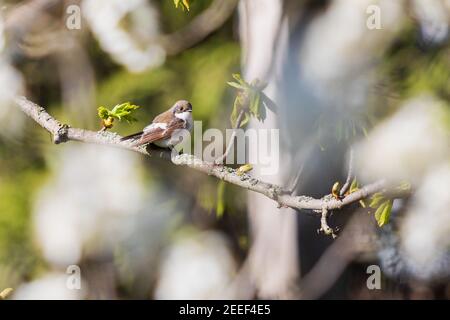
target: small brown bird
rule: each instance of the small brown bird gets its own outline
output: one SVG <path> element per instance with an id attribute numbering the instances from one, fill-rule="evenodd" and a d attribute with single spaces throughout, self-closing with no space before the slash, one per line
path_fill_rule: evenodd
<path id="1" fill-rule="evenodd" d="M 151 124 L 147 126 L 140 132 L 121 138 L 121 141 L 129 140 L 131 139 L 135 140 L 132 145 L 135 146 L 139 146 L 151 143 L 163 148 L 171 148 L 180 142 L 181 142 L 186 133 L 191 131 L 193 127 L 192 106 L 187 100 L 179 100 L 168 110 L 160 114 L 154 118 Z"/>

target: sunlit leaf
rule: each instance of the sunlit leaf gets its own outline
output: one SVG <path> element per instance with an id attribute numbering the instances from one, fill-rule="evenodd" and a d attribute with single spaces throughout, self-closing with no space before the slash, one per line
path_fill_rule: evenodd
<path id="1" fill-rule="evenodd" d="M 374 216 L 377 222 L 378 222 L 381 216 L 381 214 L 384 209 L 384 208 L 387 204 L 388 203 L 384 202 L 380 204 L 375 212 Z"/>
<path id="2" fill-rule="evenodd" d="M 109 110 L 106 108 L 102 106 L 101 105 L 98 109 L 98 117 L 99 115 L 100 119 L 105 120 L 109 117 Z"/>
<path id="3" fill-rule="evenodd" d="M 4 300 L 5 299 L 9 297 L 7 296 L 10 296 L 13 291 L 13 289 L 11 288 L 7 288 L 3 290 L 0 293 L 0 300 Z"/>
<path id="4" fill-rule="evenodd" d="M 243 87 L 248 88 L 251 86 L 244 81 L 239 73 L 235 73 L 231 75 L 233 76 L 232 77 L 240 83 Z"/>
<path id="5" fill-rule="evenodd" d="M 190 1 L 188 0 L 174 0 L 174 4 L 176 8 L 180 8 L 179 7 L 184 11 L 185 10 L 189 11 L 190 9 Z"/>
<path id="6" fill-rule="evenodd" d="M 377 222 L 379 227 L 381 227 L 388 223 L 391 213 L 393 202 L 393 200 L 386 200 L 378 207 L 375 213 L 375 218 Z"/>
<path id="7" fill-rule="evenodd" d="M 254 79 L 250 84 L 244 81 L 240 74 L 236 73 L 231 76 L 238 82 L 227 82 L 227 84 L 239 90 L 235 100 L 230 118 L 231 124 L 235 129 L 237 125 L 237 119 L 242 110 L 244 111 L 243 118 L 239 127 L 243 127 L 249 122 L 251 117 L 255 117 L 258 121 L 265 121 L 267 113 L 265 108 L 276 109 L 274 104 L 261 90 L 268 84 L 262 83 L 259 79 Z"/>
<path id="8" fill-rule="evenodd" d="M 227 82 L 227 84 L 235 88 L 243 90 L 247 88 L 238 83 L 230 81 L 231 82 Z"/>
<path id="9" fill-rule="evenodd" d="M 332 192 L 331 192 L 334 198 L 339 199 L 340 184 L 339 182 L 335 182 L 332 187 Z"/>
<path id="10" fill-rule="evenodd" d="M 130 123 L 137 120 L 130 114 L 135 110 L 140 107 L 128 102 L 116 105 L 111 111 L 101 105 L 98 109 L 98 115 L 102 121 L 103 128 L 111 128 L 113 125 L 114 119 L 118 119 L 119 121 L 124 120 Z"/>
<path id="11" fill-rule="evenodd" d="M 349 191 L 350 194 L 358 190 L 359 190 L 359 185 L 356 179 L 357 178 L 354 178 L 350 186 Z"/>
<path id="12" fill-rule="evenodd" d="M 132 111 L 133 111 L 139 108 L 139 106 L 130 104 L 131 103 L 127 102 L 115 106 L 111 112 L 110 111 L 110 115 L 121 120 L 123 119 L 130 122 L 135 120 L 131 115 Z"/>
<path id="13" fill-rule="evenodd" d="M 381 192 L 376 192 L 378 193 L 373 194 L 371 198 L 370 197 L 369 207 L 373 208 L 377 208 L 385 199 L 385 198 Z"/>
<path id="14" fill-rule="evenodd" d="M 237 175 L 240 176 L 247 172 L 251 171 L 253 168 L 254 167 L 250 164 L 245 164 L 241 166 L 240 166 L 236 172 Z"/>

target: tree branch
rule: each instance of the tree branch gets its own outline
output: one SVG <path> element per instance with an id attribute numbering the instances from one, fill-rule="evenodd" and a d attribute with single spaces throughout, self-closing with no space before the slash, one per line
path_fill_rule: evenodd
<path id="1" fill-rule="evenodd" d="M 183 154 L 171 157 L 171 151 L 162 149 L 154 150 L 150 147 L 140 146 L 141 147 L 132 146 L 129 141 L 120 141 L 120 136 L 115 133 L 107 132 L 96 132 L 82 129 L 74 128 L 61 123 L 47 113 L 45 109 L 30 101 L 23 97 L 17 97 L 14 102 L 21 108 L 21 110 L 41 126 L 53 135 L 53 140 L 55 144 L 70 141 L 75 141 L 103 145 L 125 149 L 140 153 L 149 156 L 157 156 L 167 159 L 171 159 L 175 165 L 186 166 L 193 169 L 207 174 L 240 187 L 262 194 L 271 199 L 279 203 L 280 206 L 289 207 L 300 210 L 304 209 L 313 211 L 319 213 L 327 212 L 331 210 L 338 209 L 354 203 L 386 188 L 386 184 L 383 180 L 370 184 L 347 196 L 342 200 L 336 199 L 330 194 L 319 199 L 306 196 L 294 196 L 290 194 L 289 190 L 285 190 L 280 186 L 265 182 L 255 178 L 248 174 L 237 175 L 235 169 L 200 160 L 193 155 Z"/>
<path id="2" fill-rule="evenodd" d="M 321 228 L 317 231 L 320 232 L 324 232 L 324 234 L 329 235 L 330 235 L 334 238 L 336 238 L 336 235 L 334 231 L 328 224 L 327 218 L 328 212 L 328 210 L 325 206 L 322 210 L 321 215 Z"/>
<path id="3" fill-rule="evenodd" d="M 175 55 L 196 44 L 223 25 L 233 13 L 238 3 L 238 0 L 215 0 L 209 7 L 197 16 L 186 26 L 182 29 L 174 33 L 165 35 L 160 38 L 159 42 L 166 51 L 168 55 Z"/>

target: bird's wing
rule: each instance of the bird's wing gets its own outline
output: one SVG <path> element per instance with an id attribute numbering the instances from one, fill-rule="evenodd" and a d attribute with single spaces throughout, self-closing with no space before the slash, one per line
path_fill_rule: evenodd
<path id="1" fill-rule="evenodd" d="M 156 141 L 165 139 L 171 137 L 174 131 L 180 129 L 186 129 L 186 122 L 181 119 L 176 118 L 167 124 L 163 123 L 154 122 L 145 128 L 144 127 L 144 132 L 140 138 L 133 144 L 137 146 L 142 145 Z"/>
<path id="2" fill-rule="evenodd" d="M 121 141 L 125 141 L 127 140 L 139 138 L 143 133 L 143 131 L 136 133 L 126 136 L 125 136 L 120 139 Z"/>
<path id="3" fill-rule="evenodd" d="M 159 123 L 165 123 L 169 122 L 169 120 L 173 118 L 172 111 L 170 110 L 168 110 L 160 114 L 153 119 L 152 124 Z"/>

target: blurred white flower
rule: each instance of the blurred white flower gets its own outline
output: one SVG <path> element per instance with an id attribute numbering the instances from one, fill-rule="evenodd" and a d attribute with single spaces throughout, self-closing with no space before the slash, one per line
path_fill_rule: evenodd
<path id="1" fill-rule="evenodd" d="M 15 290 L 13 295 L 13 299 L 18 300 L 70 300 L 83 299 L 85 295 L 83 287 L 79 290 L 67 288 L 67 279 L 69 275 L 62 273 L 49 273 L 43 277 L 22 285 Z"/>
<path id="2" fill-rule="evenodd" d="M 129 228 L 123 223 L 127 215 L 134 215 L 145 206 L 144 188 L 138 172 L 139 160 L 138 155 L 122 150 L 84 144 L 70 144 L 60 150 L 59 170 L 53 180 L 44 187 L 36 202 L 34 209 L 38 241 L 42 248 L 44 256 L 49 262 L 57 266 L 65 267 L 78 262 L 88 243 L 100 250 L 103 246 L 107 248 Z"/>
<path id="3" fill-rule="evenodd" d="M 390 43 L 397 31 L 401 27 L 404 16 L 402 1 L 382 0 L 378 1 L 370 0 L 336 0 L 331 2 L 326 11 L 311 22 L 305 37 L 303 48 L 300 55 L 301 71 L 309 88 L 318 98 L 334 108 L 355 109 L 365 105 L 367 94 L 372 80 L 370 71 L 373 70 L 376 59 Z M 369 6 L 375 4 L 380 8 L 381 30 L 371 30 L 367 27 L 366 22 L 369 16 L 366 11 Z"/>
<path id="4" fill-rule="evenodd" d="M 400 228 L 400 247 L 405 257 L 405 261 L 408 267 L 416 277 L 427 280 L 439 277 L 444 278 L 450 274 L 450 164 L 445 164 L 435 168 L 429 173 L 425 177 L 419 188 L 413 196 L 411 207 L 408 211 Z"/>
<path id="5" fill-rule="evenodd" d="M 430 43 L 440 43 L 446 40 L 448 36 L 450 19 L 450 7 L 446 8 L 443 0 L 412 0 L 412 6 L 419 20 L 421 27 L 421 33 L 424 40 Z M 446 5 L 449 5 L 448 0 Z"/>
<path id="6" fill-rule="evenodd" d="M 101 47 L 112 56 L 115 61 L 124 66 L 129 70 L 133 72 L 139 72 L 154 67 L 160 66 L 165 61 L 165 52 L 163 48 L 154 42 L 159 33 L 157 12 L 148 1 L 142 0 L 130 0 L 126 1 L 118 0 L 84 0 L 82 3 L 82 13 L 88 22 L 93 33 L 98 40 Z M 133 25 L 129 30 L 125 30 L 121 25 L 121 21 L 127 16 Z M 142 43 L 137 43 L 136 38 L 140 38 Z"/>
<path id="7" fill-rule="evenodd" d="M 18 95 L 22 90 L 22 77 L 20 73 L 16 69 L 12 67 L 4 56 L 0 54 L 0 83 L 3 83 L 0 87 L 0 119 L 4 116 L 10 111 L 9 108 L 6 108 L 6 105 L 11 103 L 14 97 Z"/>
<path id="8" fill-rule="evenodd" d="M 450 149 L 449 144 L 450 134 L 441 117 L 446 112 L 440 102 L 428 96 L 422 96 L 406 102 L 404 106 L 392 116 L 376 126 L 365 140 L 355 146 L 355 153 L 357 176 L 367 183 L 384 177 L 394 184 L 405 180 L 416 185 L 420 182 L 423 175 L 430 167 L 450 157 Z"/>
<path id="9" fill-rule="evenodd" d="M 169 248 L 161 265 L 159 278 L 155 293 L 156 299 L 228 299 L 232 298 L 226 290 L 228 285 L 230 285 L 236 270 L 235 262 L 225 239 L 220 233 L 209 231 L 210 232 L 196 233 L 180 239 Z"/>

